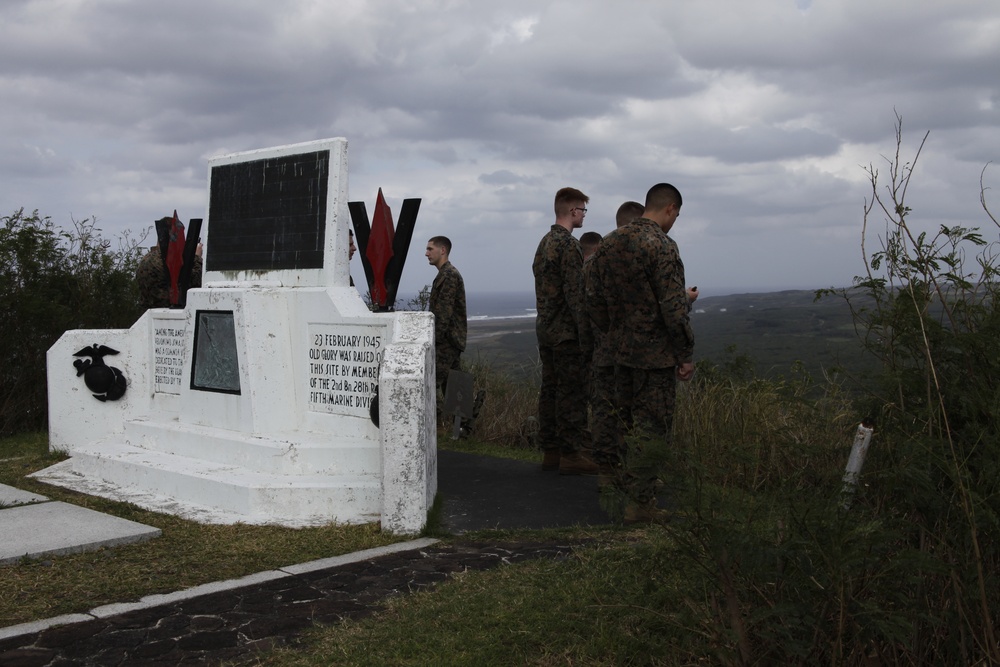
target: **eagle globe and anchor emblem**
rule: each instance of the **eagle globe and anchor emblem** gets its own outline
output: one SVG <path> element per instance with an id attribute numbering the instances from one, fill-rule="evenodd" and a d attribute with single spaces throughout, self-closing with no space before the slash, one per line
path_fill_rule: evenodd
<path id="1" fill-rule="evenodd" d="M 73 363 L 77 371 L 77 377 L 83 376 L 85 384 L 95 398 L 103 402 L 117 400 L 123 397 L 127 388 L 127 380 L 121 370 L 115 367 L 107 365 L 104 360 L 105 355 L 115 355 L 120 353 L 105 345 L 99 345 L 95 343 L 74 353 L 73 357 L 90 357 L 76 359 Z"/>

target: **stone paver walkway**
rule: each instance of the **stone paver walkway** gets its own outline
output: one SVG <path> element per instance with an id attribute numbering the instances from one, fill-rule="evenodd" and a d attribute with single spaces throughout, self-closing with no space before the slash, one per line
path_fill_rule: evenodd
<path id="1" fill-rule="evenodd" d="M 389 598 L 435 586 L 457 572 L 482 570 L 536 558 L 566 559 L 575 545 L 548 541 L 497 544 L 484 542 L 441 543 L 339 566 L 313 571 L 109 616 L 0 639 L 0 665 L 7 667 L 162 666 L 171 665 L 256 664 L 263 653 L 276 647 L 293 644 L 300 633 L 316 624 L 330 624 L 365 617 L 382 609 Z"/>

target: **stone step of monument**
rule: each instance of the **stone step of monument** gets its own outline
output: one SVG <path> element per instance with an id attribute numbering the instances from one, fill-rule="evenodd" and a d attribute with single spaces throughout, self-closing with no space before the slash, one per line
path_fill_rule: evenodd
<path id="1" fill-rule="evenodd" d="M 31 475 L 41 481 L 89 494 L 135 504 L 146 509 L 168 513 L 203 523 L 277 524 L 298 527 L 324 525 L 331 522 L 354 524 L 378 521 L 381 514 L 381 483 L 379 475 L 288 475 L 266 474 L 229 464 L 223 464 L 119 444 L 103 443 L 100 448 L 76 449 L 72 458 Z"/>
<path id="2" fill-rule="evenodd" d="M 236 465 L 252 471 L 273 474 L 365 475 L 381 468 L 381 453 L 378 441 L 343 438 L 333 438 L 329 435 L 303 431 L 266 437 L 248 435 L 206 426 L 159 421 L 144 418 L 125 421 L 124 434 L 118 438 L 127 444 L 148 450 L 219 463 Z"/>

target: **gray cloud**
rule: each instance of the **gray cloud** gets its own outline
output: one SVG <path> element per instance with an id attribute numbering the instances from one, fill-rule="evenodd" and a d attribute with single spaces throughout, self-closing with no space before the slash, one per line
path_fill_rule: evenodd
<path id="1" fill-rule="evenodd" d="M 686 204 L 675 232 L 691 279 L 704 288 L 814 287 L 846 283 L 863 269 L 858 245 L 863 201 L 870 193 L 863 168 L 894 152 L 894 111 L 903 116 L 906 147 L 912 152 L 925 131 L 931 131 L 911 192 L 922 224 L 983 221 L 978 206 L 979 175 L 986 162 L 1000 160 L 1000 91 L 994 69 L 1000 55 L 1000 8 L 971 0 L 942 4 L 862 0 L 649 2 L 645 0 L 477 3 L 466 0 L 346 0 L 340 3 L 240 1 L 145 3 L 78 3 L 59 0 L 27 0 L 0 5 L 0 215 L 24 206 L 68 223 L 69 217 L 97 216 L 106 230 L 137 229 L 174 208 L 190 218 L 204 215 L 208 156 L 339 135 L 349 139 L 351 198 L 372 202 L 380 186 L 396 208 L 403 197 L 423 197 L 417 235 L 449 234 L 470 290 L 531 289 L 530 263 L 536 242 L 552 222 L 551 199 L 557 188 L 573 184 L 592 196 L 586 229 L 609 232 L 617 205 L 665 179 L 683 189 Z M 417 241 L 404 274 L 404 290 L 431 281 Z"/>

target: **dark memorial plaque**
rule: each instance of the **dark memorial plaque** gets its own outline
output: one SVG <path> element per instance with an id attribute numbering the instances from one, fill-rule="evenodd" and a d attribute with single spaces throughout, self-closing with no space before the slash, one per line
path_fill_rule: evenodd
<path id="1" fill-rule="evenodd" d="M 233 311 L 204 311 L 200 310 L 196 313 L 191 385 L 190 389 L 235 394 L 241 394 L 239 363 Z"/>
<path id="2" fill-rule="evenodd" d="M 466 419 L 472 419 L 474 408 L 474 377 L 469 373 L 451 369 L 446 382 L 446 389 L 443 406 L 443 412 L 447 415 L 458 415 Z"/>
<path id="3" fill-rule="evenodd" d="M 215 166 L 211 170 L 207 253 L 205 271 L 253 271 L 323 269 L 330 150 L 312 152 Z"/>

